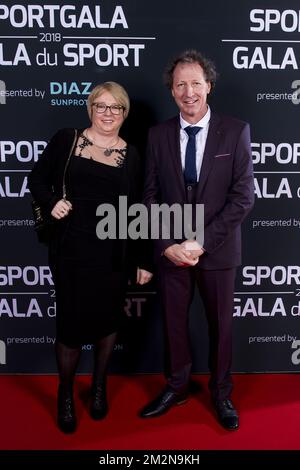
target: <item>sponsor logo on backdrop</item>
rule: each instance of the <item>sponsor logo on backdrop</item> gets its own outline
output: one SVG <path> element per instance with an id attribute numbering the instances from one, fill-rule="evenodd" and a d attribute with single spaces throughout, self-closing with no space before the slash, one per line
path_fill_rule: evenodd
<path id="1" fill-rule="evenodd" d="M 88 26 L 93 29 L 106 29 L 110 28 L 114 29 L 118 25 L 122 25 L 123 28 L 128 28 L 127 22 L 122 6 L 116 6 L 105 18 L 100 5 L 91 6 L 85 5 L 80 6 L 74 5 L 66 5 L 64 6 L 55 4 L 49 5 L 17 5 L 0 5 L 0 20 L 6 20 L 15 28 L 33 28 L 38 27 L 42 29 L 48 26 L 51 28 L 59 27 L 66 28 L 80 28 Z"/>
<path id="2" fill-rule="evenodd" d="M 6 104 L 6 83 L 2 80 L 0 80 L 0 104 Z"/>
<path id="3" fill-rule="evenodd" d="M 254 191 L 258 199 L 287 199 L 300 198 L 300 188 L 297 176 L 300 158 L 300 143 L 296 142 L 291 143 L 283 142 L 279 143 L 269 142 L 254 142 L 251 144 L 252 150 L 252 159 L 255 166 Z M 289 165 L 288 170 L 286 165 Z"/>
<path id="4" fill-rule="evenodd" d="M 270 266 L 260 265 L 258 266 L 244 266 L 242 272 L 242 281 L 243 285 L 249 286 L 258 285 L 256 286 L 266 285 L 270 286 L 295 285 L 295 286 L 300 285 L 300 266 L 296 265 L 290 266 Z"/>
<path id="5" fill-rule="evenodd" d="M 292 102 L 296 105 L 300 104 L 300 80 L 294 80 L 291 85 L 291 88 L 296 90 L 293 94 Z"/>
<path id="6" fill-rule="evenodd" d="M 54 344 L 55 340 L 56 339 L 48 336 L 42 336 L 40 337 L 8 337 L 6 341 L 7 341 L 7 346 L 9 346 L 19 344 L 25 345 L 26 344 Z"/>
<path id="7" fill-rule="evenodd" d="M 300 162 L 300 143 L 296 142 L 282 142 L 278 143 L 270 142 L 252 142 L 251 146 L 252 148 L 252 152 L 253 164 L 269 165 L 272 169 L 276 165 L 295 165 L 295 167 L 298 167 Z"/>
<path id="8" fill-rule="evenodd" d="M 30 219 L 13 219 L 9 218 L 11 219 L 0 219 L 0 229 L 3 228 L 7 228 L 26 227 L 33 227 L 35 223 L 34 224 L 34 220 Z"/>
<path id="9" fill-rule="evenodd" d="M 264 347 L 263 351 L 265 352 L 268 350 L 265 348 L 270 348 L 268 354 L 276 351 L 276 355 L 280 354 L 281 357 L 285 359 L 288 355 L 292 364 L 299 367 L 300 361 L 300 341 L 296 336 L 289 333 L 282 333 L 278 335 L 254 336 L 248 336 L 248 346 L 253 348 L 251 353 L 255 354 L 259 347 Z M 289 352 L 292 350 L 292 353 Z M 287 369 L 289 368 L 285 366 Z"/>
<path id="10" fill-rule="evenodd" d="M 286 333 L 282 335 L 262 336 L 249 336 L 248 340 L 248 344 L 261 344 L 280 343 L 291 343 L 291 346 L 295 341 L 297 336 L 293 336 L 287 333 Z"/>
<path id="11" fill-rule="evenodd" d="M 0 287 L 7 286 L 12 287 L 17 287 L 21 285 L 30 286 L 35 286 L 39 285 L 44 286 L 53 286 L 53 282 L 51 272 L 49 266 L 6 266 L 2 265 L 0 268 Z"/>
<path id="12" fill-rule="evenodd" d="M 0 104 L 6 104 L 6 98 L 13 99 L 45 99 L 48 91 L 51 98 L 50 101 L 50 105 L 55 106 L 86 106 L 87 100 L 86 98 L 93 88 L 92 82 L 65 82 L 51 81 L 47 90 L 43 90 L 33 87 L 26 89 L 8 89 L 3 81 L 0 81 Z"/>
<path id="13" fill-rule="evenodd" d="M 295 187 L 291 187 L 289 180 L 287 177 L 282 178 L 277 175 L 271 179 L 267 177 L 258 176 L 254 178 L 254 192 L 258 199 L 292 199 L 294 196 L 300 198 L 300 188 L 296 182 Z"/>
<path id="14" fill-rule="evenodd" d="M 270 229 L 279 228 L 300 228 L 300 219 L 293 217 L 295 218 L 281 219 L 283 218 L 277 219 L 256 219 L 252 220 L 252 228 L 255 229 L 259 229 L 272 228 Z"/>
<path id="15" fill-rule="evenodd" d="M 82 351 L 86 352 L 88 351 L 92 351 L 94 349 L 94 345 L 92 344 L 86 344 L 82 346 Z M 115 352 L 119 352 L 123 351 L 124 347 L 124 345 L 119 343 L 116 343 L 114 346 L 113 351 Z M 54 337 L 53 340 L 55 341 Z"/>
<path id="16" fill-rule="evenodd" d="M 235 297 L 234 300 L 234 308 L 233 317 L 248 318 L 252 317 L 261 318 L 270 317 L 268 318 L 277 317 L 286 317 L 289 315 L 296 316 L 300 316 L 300 301 L 288 306 L 286 300 L 280 296 L 275 299 L 276 300 L 268 298 L 265 292 L 261 292 L 262 296 L 260 297 L 241 298 Z M 275 296 L 276 292 L 272 295 Z"/>
<path id="17" fill-rule="evenodd" d="M 257 68 L 273 70 L 290 68 L 294 69 L 298 69 L 298 63 L 295 54 L 294 49 L 290 47 L 286 49 L 286 51 L 281 60 L 273 63 L 274 58 L 273 47 L 255 47 L 251 46 L 249 47 L 241 46 L 235 48 L 233 52 L 233 64 L 236 69 L 252 69 Z"/>
<path id="18" fill-rule="evenodd" d="M 259 103 L 267 101 L 270 102 L 270 101 L 275 102 L 290 101 L 292 104 L 297 105 L 300 103 L 300 80 L 296 79 L 291 83 L 286 83 L 285 87 L 285 91 L 279 90 L 273 90 L 269 88 L 266 90 L 259 90 L 256 94 L 256 102 Z"/>
<path id="19" fill-rule="evenodd" d="M 6 82 L 0 82 L 0 104 L 21 98 L 27 107 L 26 99 L 42 99 L 52 106 L 85 106 L 88 82 L 60 82 L 56 71 L 62 67 L 85 67 L 92 67 L 98 75 L 108 66 L 123 69 L 142 66 L 147 48 L 149 53 L 152 38 L 130 38 L 131 20 L 123 6 L 122 11 L 110 5 L 101 6 L 75 5 L 22 5 L 5 2 L 9 5 L 0 5 L 0 24 L 9 26 L 11 35 L 33 35 L 32 39 L 0 39 L 0 65 L 15 71 L 31 67 L 52 70 L 53 77 L 41 85 L 31 81 L 27 90 L 16 90 Z M 279 321 L 288 315 L 299 316 L 299 305 L 295 300 L 298 282 L 287 277 L 285 282 L 280 277 L 280 268 L 288 269 L 296 267 L 248 266 L 243 279 L 243 289 L 247 293 L 235 293 L 236 316 L 250 318 L 277 317 Z M 299 144 L 271 143 L 255 143 L 253 147 L 253 158 L 257 168 L 255 192 L 257 199 L 279 199 L 289 205 L 292 198 L 300 197 L 298 187 L 288 174 L 267 174 L 275 170 L 297 169 Z M 295 57 L 298 67 L 299 55 L 297 45 L 289 44 L 279 46 L 275 43 L 261 43 L 257 44 L 244 42 L 233 46 L 246 47 L 235 51 L 235 74 L 258 72 L 278 72 L 281 78 L 285 71 L 295 74 Z M 5 302 L 0 306 L 0 318 L 32 318 L 34 326 L 35 318 L 55 317 L 55 304 L 48 313 L 47 308 L 56 297 L 53 287 L 40 284 L 25 285 L 16 281 L 7 285 L 13 293 L 4 293 Z M 291 28 L 294 16 L 286 11 L 278 23 L 276 10 L 253 10 L 254 19 L 249 22 L 254 28 L 263 27 L 260 31 L 250 30 L 250 38 L 269 37 L 265 24 L 269 24 L 270 33 L 280 31 L 285 28 Z M 273 86 L 268 90 L 255 90 L 257 104 L 290 102 L 296 105 L 300 100 L 300 81 L 289 78 L 280 83 L 281 90 Z M 0 197 L 16 198 L 28 195 L 26 179 L 14 172 L 11 178 L 0 175 Z M 12 154 L 6 140 L 5 153 L 0 152 L 0 157 L 4 167 L 14 161 L 25 167 L 25 163 L 35 161 L 39 158 L 36 150 L 31 153 L 24 144 L 19 155 L 15 149 Z M 132 290 L 126 301 L 124 310 L 129 317 L 141 316 L 147 300 L 144 292 Z M 253 336 L 250 344 L 287 342 L 292 345 L 296 339 L 287 328 L 277 336 Z M 274 221 L 281 227 L 300 227 L 300 217 L 291 218 L 290 211 L 285 219 L 259 221 L 261 226 L 274 227 Z M 14 344 L 47 343 L 51 344 L 55 341 L 50 335 L 39 338 L 15 338 Z M 266 278 L 255 268 L 268 268 L 274 272 Z M 284 33 L 299 34 L 298 30 L 290 31 Z M 19 297 L 22 284 L 24 288 Z M 297 277 L 296 271 L 291 272 Z"/>
<path id="20" fill-rule="evenodd" d="M 0 266 L 0 318 L 42 318 L 45 316 L 54 317 L 56 312 L 55 293 L 53 286 L 53 280 L 49 266 Z M 53 304 L 49 305 L 50 301 Z"/>
<path id="21" fill-rule="evenodd" d="M 299 10 L 287 9 L 282 10 L 274 9 L 252 9 L 249 13 L 249 34 L 242 38 L 224 38 L 221 42 L 234 46 L 232 50 L 232 65 L 237 70 L 257 70 L 280 71 L 285 70 L 289 71 L 298 70 L 300 65 L 299 58 L 300 46 L 297 34 L 300 30 L 300 19 Z M 256 103 L 268 101 L 279 102 L 284 101 L 288 101 L 297 106 L 300 102 L 300 80 L 295 80 L 291 83 L 289 82 L 283 83 L 283 90 L 274 89 L 260 90 L 256 92 Z M 264 36 L 260 36 L 263 32 Z"/>
<path id="22" fill-rule="evenodd" d="M 5 365 L 6 363 L 6 345 L 4 341 L 0 340 L 0 365 Z"/>
<path id="23" fill-rule="evenodd" d="M 233 317 L 255 317 L 259 318 L 266 317 L 285 317 L 289 316 L 296 317 L 300 316 L 300 288 L 296 286 L 300 286 L 300 266 L 296 265 L 290 266 L 268 266 L 263 265 L 259 266 L 244 266 L 242 270 L 242 282 L 243 286 L 253 286 L 258 287 L 254 290 L 239 291 L 235 293 Z"/>
<path id="24" fill-rule="evenodd" d="M 13 47 L 9 47 L 4 43 L 0 43 L 0 66 L 22 66 L 55 67 L 59 66 L 72 67 L 84 67 L 91 63 L 101 67 L 140 67 L 142 53 L 146 48 L 146 41 L 156 40 L 154 37 L 131 37 L 130 32 L 130 25 L 127 20 L 126 13 L 121 5 L 112 6 L 104 11 L 100 5 L 91 6 L 87 5 L 60 5 L 56 4 L 48 5 L 38 5 L 34 4 L 24 5 L 10 5 L 0 4 L 0 25 L 8 25 L 19 33 L 31 33 L 30 39 L 31 43 L 30 47 L 26 45 L 26 36 L 23 37 L 23 41 L 18 43 L 13 42 Z M 79 31 L 80 36 L 73 33 L 75 28 Z"/>
<path id="25" fill-rule="evenodd" d="M 93 89 L 92 82 L 58 82 L 54 81 L 49 83 L 49 88 L 50 96 L 56 96 L 49 101 L 52 106 L 86 106 L 87 100 L 86 98 Z"/>
<path id="26" fill-rule="evenodd" d="M 51 272 L 49 266 L 0 266 L 0 320 L 3 318 L 40 318 L 47 317 L 52 318 L 56 316 L 56 295 Z M 147 291 L 142 290 L 129 284 L 124 306 L 124 312 L 129 317 L 141 317 L 143 309 L 148 301 L 146 295 L 153 295 L 157 293 L 151 290 Z"/>
<path id="27" fill-rule="evenodd" d="M 125 300 L 124 311 L 127 317 L 142 317 L 142 314 L 143 308 L 147 301 L 147 297 L 138 297 L 134 296 L 136 297 L 127 297 Z M 134 293 L 138 295 L 138 292 Z"/>
<path id="28" fill-rule="evenodd" d="M 31 344 L 38 345 L 54 345 L 56 340 L 53 336 L 44 335 L 37 337 L 9 337 L 6 339 L 6 344 L 3 341 L 0 341 L 0 365 L 6 363 L 5 360 L 6 346 L 23 345 L 33 345 Z M 121 352 L 124 348 L 123 344 L 117 343 L 114 346 L 114 352 Z M 86 344 L 81 347 L 84 352 L 93 350 L 93 344 Z M 1 343 L 3 343 L 3 347 L 4 355 L 1 351 Z M 4 358 L 2 363 L 1 361 L 1 357 Z"/>
<path id="29" fill-rule="evenodd" d="M 24 163 L 36 162 L 46 146 L 48 142 L 39 140 L 35 141 L 23 141 L 2 140 L 0 143 L 0 161 L 1 165 L 0 180 L 0 198 L 22 198 L 27 195 L 31 195 L 28 186 L 28 182 L 26 174 L 31 170 L 24 169 Z M 7 167 L 9 162 L 9 167 Z"/>
<path id="30" fill-rule="evenodd" d="M 254 38 L 252 34 L 250 38 L 256 42 L 265 44 L 258 46 L 254 45 L 246 46 L 238 46 L 234 48 L 232 58 L 235 69 L 259 69 L 278 70 L 289 69 L 298 70 L 299 64 L 297 59 L 298 53 L 295 49 L 296 45 L 283 47 L 278 44 L 286 41 L 273 39 L 273 35 L 279 33 L 284 34 L 286 39 L 290 39 L 290 32 L 300 32 L 300 21 L 299 12 L 291 9 L 282 11 L 275 9 L 253 9 L 249 11 L 250 27 L 250 33 L 271 33 L 270 39 L 263 40 Z"/>
<path id="31" fill-rule="evenodd" d="M 19 89 L 10 89 L 5 86 L 5 83 L 0 81 L 0 100 L 0 104 L 6 104 L 6 98 L 26 98 L 24 99 L 31 98 L 44 99 L 45 94 L 45 90 L 40 90 L 36 88 L 23 89 L 17 88 Z M 1 85 L 2 82 L 3 85 Z"/>
<path id="32" fill-rule="evenodd" d="M 300 340 L 299 340 L 295 338 L 291 346 L 294 350 L 291 356 L 291 360 L 294 365 L 299 365 L 300 363 Z"/>
<path id="33" fill-rule="evenodd" d="M 26 175 L 25 177 L 20 174 L 16 174 L 12 176 L 3 176 L 1 171 L 0 178 L 0 198 L 22 198 L 27 195 L 31 194 L 28 188 L 28 180 Z"/>
<path id="34" fill-rule="evenodd" d="M 29 294 L 25 292 L 22 292 L 22 297 L 12 297 L 6 298 L 1 296 L 0 301 L 0 319 L 3 318 L 43 318 L 44 316 L 45 309 L 37 298 L 28 298 Z M 55 304 L 46 308 L 46 313 L 48 317 L 55 317 L 56 311 L 56 302 Z"/>
<path id="35" fill-rule="evenodd" d="M 256 97 L 257 104 L 258 103 L 262 101 L 290 101 L 294 104 L 299 104 L 300 100 L 299 101 L 300 87 L 298 87 L 298 85 L 293 87 L 293 83 L 294 84 L 299 81 L 294 81 L 292 84 L 292 88 L 296 88 L 296 91 L 283 92 L 279 91 L 272 91 L 269 89 L 266 91 L 261 91 L 257 92 Z"/>
<path id="36" fill-rule="evenodd" d="M 22 163 L 32 162 L 36 162 L 46 146 L 48 142 L 44 141 L 20 141 L 2 140 L 0 143 L 0 163 L 11 163 L 16 161 Z"/>

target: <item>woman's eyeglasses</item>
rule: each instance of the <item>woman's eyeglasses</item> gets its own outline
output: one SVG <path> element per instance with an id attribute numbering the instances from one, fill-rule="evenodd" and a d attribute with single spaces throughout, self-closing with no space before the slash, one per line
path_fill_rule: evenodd
<path id="1" fill-rule="evenodd" d="M 91 105 L 95 108 L 96 112 L 97 113 L 101 114 L 105 112 L 108 108 L 113 115 L 118 115 L 122 112 L 121 111 L 126 109 L 124 106 L 120 105 L 107 105 L 103 103 L 94 103 Z"/>

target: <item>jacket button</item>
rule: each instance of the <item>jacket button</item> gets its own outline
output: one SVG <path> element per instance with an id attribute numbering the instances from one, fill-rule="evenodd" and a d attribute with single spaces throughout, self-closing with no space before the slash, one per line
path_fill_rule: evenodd
<path id="1" fill-rule="evenodd" d="M 192 190 L 192 186 L 190 185 L 188 185 L 187 188 L 188 191 L 191 191 Z"/>

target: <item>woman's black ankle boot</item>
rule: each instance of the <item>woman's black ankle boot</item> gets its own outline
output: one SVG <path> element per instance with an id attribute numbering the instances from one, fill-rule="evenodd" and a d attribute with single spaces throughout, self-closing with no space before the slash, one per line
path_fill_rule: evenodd
<path id="1" fill-rule="evenodd" d="M 92 384 L 91 393 L 91 402 L 90 413 L 91 417 L 95 420 L 99 420 L 104 419 L 108 412 L 108 407 L 106 393 L 106 382 L 105 381 L 96 384 L 94 383 Z"/>
<path id="2" fill-rule="evenodd" d="M 77 424 L 74 405 L 73 392 L 64 390 L 60 385 L 58 389 L 57 406 L 57 423 L 60 430 L 65 433 L 72 433 L 76 430 Z"/>

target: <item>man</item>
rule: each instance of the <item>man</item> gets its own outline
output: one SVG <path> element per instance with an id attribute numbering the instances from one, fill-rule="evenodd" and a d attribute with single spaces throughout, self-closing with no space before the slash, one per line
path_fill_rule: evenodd
<path id="1" fill-rule="evenodd" d="M 148 145 L 144 202 L 149 209 L 152 204 L 204 204 L 204 241 L 203 246 L 196 242 L 174 239 L 155 239 L 155 254 L 158 270 L 160 290 L 163 302 L 166 330 L 166 348 L 168 363 L 166 372 L 167 384 L 163 392 L 141 411 L 141 417 L 148 418 L 161 415 L 169 410 L 173 405 L 182 403 L 187 400 L 189 379 L 191 368 L 191 352 L 188 328 L 188 314 L 196 283 L 204 304 L 208 324 L 209 338 L 209 367 L 211 374 L 209 385 L 213 405 L 220 423 L 226 429 L 237 429 L 239 425 L 239 416 L 230 398 L 233 386 L 231 376 L 232 322 L 234 287 L 236 268 L 241 262 L 241 224 L 253 205 L 254 193 L 249 124 L 239 120 L 212 112 L 207 103 L 207 99 L 215 83 L 216 75 L 214 65 L 197 51 L 191 50 L 183 53 L 172 62 L 166 71 L 166 82 L 180 111 L 180 115 L 150 129 Z"/>

